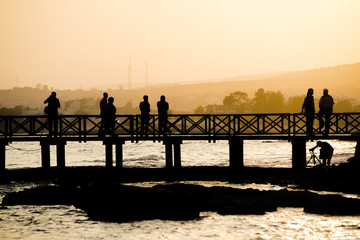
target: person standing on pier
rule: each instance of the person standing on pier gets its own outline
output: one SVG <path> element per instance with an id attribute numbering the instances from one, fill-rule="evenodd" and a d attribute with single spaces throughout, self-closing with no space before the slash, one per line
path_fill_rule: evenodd
<path id="1" fill-rule="evenodd" d="M 115 124 L 116 116 L 115 118 L 116 112 L 116 108 L 113 103 L 114 103 L 114 99 L 113 97 L 109 97 L 107 107 L 106 114 L 107 112 L 107 132 L 109 132 L 109 134 L 114 135 L 115 125 Z"/>
<path id="2" fill-rule="evenodd" d="M 104 135 L 106 131 L 107 127 L 107 113 L 108 97 L 108 93 L 104 92 L 103 94 L 103 98 L 100 101 L 100 112 L 101 122 L 98 135 L 99 137 Z"/>
<path id="3" fill-rule="evenodd" d="M 323 95 L 320 99 L 319 103 L 319 107 L 320 109 L 318 115 L 319 113 L 319 127 L 321 132 L 322 127 L 325 125 L 325 131 L 324 136 L 328 136 L 330 127 L 330 119 L 331 115 L 333 112 L 333 108 L 334 102 L 332 96 L 331 97 L 328 93 L 328 89 L 324 89 L 323 91 Z M 324 124 L 323 115 L 325 118 L 325 122 Z"/>
<path id="4" fill-rule="evenodd" d="M 329 143 L 321 141 L 318 141 L 315 147 L 314 147 L 308 150 L 313 151 L 318 147 L 320 147 L 320 154 L 319 158 L 323 160 L 323 165 L 325 169 L 329 169 L 330 167 L 330 165 L 333 154 L 334 149 Z"/>
<path id="5" fill-rule="evenodd" d="M 157 102 L 158 113 L 159 119 L 159 135 L 163 134 L 165 135 L 167 130 L 167 126 L 168 116 L 169 104 L 165 101 L 165 97 L 163 94 L 160 98 L 160 101 Z"/>
<path id="6" fill-rule="evenodd" d="M 146 138 L 148 135 L 149 122 L 150 114 L 150 105 L 148 101 L 148 97 L 149 96 L 145 95 L 143 97 L 144 102 L 143 100 L 139 105 L 139 106 L 141 113 L 141 131 L 140 136 L 143 137 L 144 133 Z"/>
<path id="7" fill-rule="evenodd" d="M 307 95 L 304 100 L 304 102 L 302 106 L 302 112 L 304 112 L 306 117 L 306 130 L 307 136 L 311 137 L 314 135 L 313 130 L 313 125 L 315 113 L 314 99 L 313 94 L 314 92 L 312 88 L 309 88 L 307 94 Z"/>
<path id="8" fill-rule="evenodd" d="M 48 104 L 47 108 L 46 106 L 45 108 L 45 112 L 48 116 L 49 136 L 57 136 L 58 132 L 58 108 L 60 108 L 60 102 L 59 100 L 56 96 L 56 92 L 52 92 L 50 96 L 44 101 L 44 104 Z"/>

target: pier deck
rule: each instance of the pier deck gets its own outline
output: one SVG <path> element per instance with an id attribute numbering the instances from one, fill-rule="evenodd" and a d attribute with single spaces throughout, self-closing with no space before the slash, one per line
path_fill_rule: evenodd
<path id="1" fill-rule="evenodd" d="M 335 113 L 331 115 L 329 134 L 325 136 L 319 126 L 319 116 L 315 115 L 314 128 L 314 135 L 310 137 L 306 135 L 306 118 L 304 114 L 279 113 L 279 114 L 180 114 L 169 115 L 165 134 L 158 132 L 158 115 L 150 115 L 147 136 L 142 135 L 141 115 L 117 115 L 113 134 L 100 137 L 98 135 L 101 124 L 101 118 L 97 115 L 61 115 L 58 119 L 58 132 L 56 136 L 49 137 L 48 117 L 44 115 L 12 116 L 0 116 L 0 170 L 5 168 L 5 146 L 14 142 L 39 142 L 41 146 L 42 168 L 50 168 L 50 145 L 57 145 L 57 166 L 61 168 L 65 167 L 65 147 L 67 142 L 72 141 L 84 142 L 91 141 L 102 141 L 105 147 L 106 167 L 113 167 L 112 147 L 116 147 L 116 167 L 121 168 L 123 159 L 123 144 L 127 141 L 135 142 L 142 141 L 161 141 L 165 146 L 166 168 L 181 168 L 181 143 L 185 141 L 204 140 L 211 142 L 225 140 L 229 142 L 229 166 L 233 168 L 243 168 L 243 140 L 286 140 L 292 142 L 292 164 L 293 168 L 301 169 L 306 167 L 306 141 L 311 140 L 336 139 L 343 140 L 353 140 L 360 141 L 360 113 Z"/>

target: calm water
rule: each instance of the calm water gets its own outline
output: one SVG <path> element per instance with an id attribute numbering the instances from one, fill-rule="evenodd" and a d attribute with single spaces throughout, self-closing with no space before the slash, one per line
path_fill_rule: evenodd
<path id="1" fill-rule="evenodd" d="M 124 223 L 113 223 L 90 221 L 84 212 L 71 206 L 11 206 L 0 210 L 0 239 L 360 239 L 360 217 L 345 217 L 317 215 L 304 213 L 302 208 L 282 208 L 262 216 L 251 215 L 243 216 L 223 216 L 210 212 L 203 212 L 200 219 L 192 221 L 165 221 L 159 220 Z M 291 167 L 291 143 L 284 141 L 244 141 L 244 160 L 246 166 Z M 185 142 L 181 145 L 182 149 L 182 166 L 228 166 L 228 144 L 224 140 L 214 143 L 200 142 Z M 142 142 L 140 143 L 125 143 L 124 148 L 124 167 L 165 167 L 165 157 L 164 145 L 157 142 Z M 73 143 L 69 142 L 66 146 L 66 166 L 105 166 L 104 147 L 101 143 L 90 142 L 86 143 Z M 40 145 L 35 143 L 16 143 L 7 147 L 7 168 L 40 167 Z M 335 149 L 332 164 L 339 164 L 354 155 L 355 142 L 337 141 L 328 141 Z M 250 184 L 246 185 L 217 182 L 190 182 L 208 186 L 219 185 L 240 188 L 279 189 L 275 186 Z M 17 183 L 12 183 L 0 186 L 0 199 L 8 192 L 16 191 L 36 186 L 31 184 Z M 51 151 L 52 165 L 56 162 L 55 151 Z M 157 183 L 139 183 L 138 185 L 146 187 Z M 315 142 L 309 142 L 307 148 L 314 146 Z"/>

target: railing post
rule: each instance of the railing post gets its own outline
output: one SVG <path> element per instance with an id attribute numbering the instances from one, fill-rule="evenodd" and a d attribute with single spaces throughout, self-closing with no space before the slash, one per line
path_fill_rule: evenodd
<path id="1" fill-rule="evenodd" d="M 229 164 L 231 168 L 240 168 L 244 166 L 243 149 L 243 139 L 239 138 L 234 138 L 236 139 L 230 139 L 229 142 Z"/>
<path id="2" fill-rule="evenodd" d="M 63 131 L 63 122 L 61 114 L 59 117 L 58 115 L 59 132 L 58 133 L 61 138 Z"/>
<path id="3" fill-rule="evenodd" d="M 347 134 L 348 132 L 348 124 L 349 126 L 348 117 L 349 116 L 347 113 L 345 116 L 345 130 Z"/>
<path id="4" fill-rule="evenodd" d="M 131 116 L 129 117 L 130 119 L 130 130 L 131 138 L 131 142 L 134 142 L 134 117 L 137 117 L 135 116 Z"/>
<path id="5" fill-rule="evenodd" d="M 81 116 L 78 116 L 79 120 L 78 118 L 79 128 L 78 126 L 79 130 L 79 138 L 81 141 Z"/>
<path id="6" fill-rule="evenodd" d="M 297 135 L 296 134 L 296 114 L 293 114 L 293 119 L 292 117 L 293 123 L 292 121 L 293 129 L 293 136 Z"/>
<path id="7" fill-rule="evenodd" d="M 86 143 L 87 129 L 86 123 L 87 117 L 87 116 L 84 116 L 83 123 L 83 134 L 84 140 Z"/>
<path id="8" fill-rule="evenodd" d="M 306 142 L 305 138 L 293 138 L 292 141 L 292 168 L 297 169 L 305 169 L 306 167 Z"/>
<path id="9" fill-rule="evenodd" d="M 211 143 L 211 124 L 210 126 L 211 122 L 210 115 L 206 115 L 205 125 L 207 133 L 208 133 L 208 140 L 209 138 L 208 142 Z"/>
<path id="10" fill-rule="evenodd" d="M 289 114 L 287 114 L 288 126 L 288 135 L 290 138 L 291 132 L 291 124 L 290 126 L 291 120 L 291 115 Z"/>
<path id="11" fill-rule="evenodd" d="M 12 121 L 9 117 L 8 125 L 9 133 L 8 131 L 9 135 L 10 140 L 12 137 Z"/>
<path id="12" fill-rule="evenodd" d="M 9 136 L 9 125 L 8 121 L 9 123 L 9 118 L 7 117 L 5 117 L 5 129 L 4 130 L 5 134 L 5 138 L 8 138 Z"/>
<path id="13" fill-rule="evenodd" d="M 135 117 L 135 127 L 136 131 L 135 132 L 136 142 L 140 141 L 138 140 L 139 136 L 139 116 L 137 115 L 133 116 Z M 142 121 L 141 117 L 140 116 L 140 121 Z M 142 130 L 144 129 L 140 129 L 140 131 Z M 142 126 L 141 124 L 140 127 Z"/>

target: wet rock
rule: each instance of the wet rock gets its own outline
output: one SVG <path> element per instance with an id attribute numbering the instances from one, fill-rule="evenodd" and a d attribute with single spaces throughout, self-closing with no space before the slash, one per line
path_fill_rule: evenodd
<path id="1" fill-rule="evenodd" d="M 156 219 L 173 220 L 186 220 L 198 218 L 200 213 L 199 204 L 195 198 L 186 194 L 181 194 L 178 192 L 169 190 L 145 188 L 125 186 L 117 186 L 116 189 L 107 187 L 97 186 L 92 188 L 83 189 L 76 194 L 74 202 L 75 206 L 85 211 L 91 219 L 97 220 L 116 221 L 120 222 L 138 220 Z"/>
<path id="2" fill-rule="evenodd" d="M 201 211 L 213 211 L 223 215 L 250 214 L 264 214 L 271 211 L 275 211 L 279 207 L 300 207 L 310 213 L 340 215 L 360 215 L 360 199 L 351 199 L 336 195 L 321 195 L 306 191 L 289 191 L 285 189 L 277 191 L 263 191 L 251 189 L 236 189 L 228 187 L 207 187 L 189 184 L 171 184 L 157 185 L 151 188 L 136 187 L 106 182 L 98 182 L 81 186 L 73 187 L 52 186 L 25 190 L 21 192 L 7 194 L 3 200 L 3 205 L 28 204 L 71 204 L 85 211 L 91 219 L 97 220 L 122 222 L 138 220 L 159 219 L 185 220 L 198 218 Z"/>

